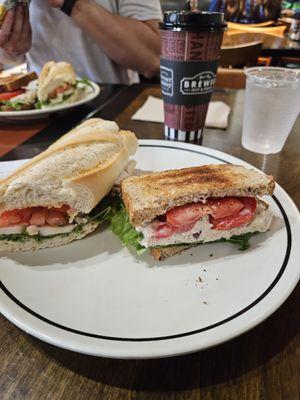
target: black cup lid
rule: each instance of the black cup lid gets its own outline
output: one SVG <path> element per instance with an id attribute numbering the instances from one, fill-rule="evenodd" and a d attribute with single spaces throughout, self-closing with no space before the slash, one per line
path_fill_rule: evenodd
<path id="1" fill-rule="evenodd" d="M 217 12 L 207 12 L 175 11 L 164 11 L 163 22 L 159 24 L 161 29 L 173 29 L 210 31 L 219 30 L 225 30 L 227 26 L 224 20 L 224 14 Z"/>

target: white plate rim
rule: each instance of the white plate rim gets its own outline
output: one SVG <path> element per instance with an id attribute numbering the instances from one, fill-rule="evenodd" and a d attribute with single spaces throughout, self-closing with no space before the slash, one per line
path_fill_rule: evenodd
<path id="1" fill-rule="evenodd" d="M 295 267 L 290 270 L 288 274 L 286 272 L 292 249 L 292 239 L 291 228 L 285 211 L 278 198 L 276 202 L 287 224 L 288 246 L 284 263 L 274 281 L 260 297 L 250 305 L 233 316 L 209 328 L 218 334 L 216 339 L 212 336 L 200 347 L 196 340 L 184 340 L 188 338 L 196 338 L 206 332 L 207 328 L 163 338 L 130 339 L 122 338 L 115 339 L 91 334 L 84 335 L 92 339 L 88 342 L 78 340 L 78 333 L 71 328 L 63 329 L 68 333 L 61 334 L 61 329 L 58 324 L 52 323 L 49 330 L 49 322 L 43 317 L 36 317 L 34 312 L 28 312 L 24 306 L 19 304 L 17 299 L 12 300 L 1 283 L 0 305 L 2 310 L 2 314 L 17 326 L 32 335 L 51 344 L 70 350 L 89 355 L 128 359 L 149 358 L 157 358 L 190 353 L 217 345 L 233 338 L 253 328 L 273 313 L 288 297 L 296 285 L 300 277 L 300 269 Z M 140 146 L 145 147 L 166 147 L 190 151 L 212 157 L 226 163 L 235 163 L 257 169 L 250 164 L 226 153 L 205 147 L 179 142 L 171 142 L 160 140 L 140 140 Z M 141 351 L 137 348 L 127 347 L 106 348 L 105 343 L 112 340 L 117 344 L 130 343 L 136 344 L 146 342 L 150 344 L 167 341 L 173 341 L 174 345 L 165 349 L 161 348 Z M 277 196 L 282 197 L 288 202 L 295 215 L 299 216 L 299 212 L 296 206 L 285 191 L 276 183 Z M 265 308 L 267 296 L 273 291 L 272 304 Z M 279 288 L 278 283 L 285 281 L 285 289 L 283 293 Z M 222 332 L 219 328 L 224 326 L 232 328 Z M 256 316 L 255 311 L 262 309 Z M 96 345 L 100 339 L 102 345 Z"/>
<path id="2" fill-rule="evenodd" d="M 43 109 L 26 110 L 20 111 L 0 111 L 0 119 L 21 119 L 25 117 L 33 117 L 35 118 L 39 116 L 44 116 L 56 112 L 64 111 L 65 110 L 79 106 L 91 101 L 96 98 L 99 94 L 101 89 L 100 89 L 99 85 L 92 81 L 89 81 L 93 89 L 93 92 L 87 94 L 86 97 L 80 100 L 73 103 L 54 106 L 54 107 Z"/>

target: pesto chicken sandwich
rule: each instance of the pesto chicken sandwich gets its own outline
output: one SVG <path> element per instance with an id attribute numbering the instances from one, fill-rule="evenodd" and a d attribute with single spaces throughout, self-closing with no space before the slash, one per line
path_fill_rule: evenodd
<path id="1" fill-rule="evenodd" d="M 128 159 L 136 152 L 138 145 L 137 139 L 131 131 L 122 131 L 115 122 L 98 119 L 89 119 L 59 139 L 46 150 L 26 163 L 0 182 L 0 251 L 17 251 L 32 250 L 63 245 L 82 238 L 94 230 L 97 226 L 108 218 L 112 210 L 114 198 L 109 195 L 115 183 L 126 171 L 131 172 L 133 163 Z"/>

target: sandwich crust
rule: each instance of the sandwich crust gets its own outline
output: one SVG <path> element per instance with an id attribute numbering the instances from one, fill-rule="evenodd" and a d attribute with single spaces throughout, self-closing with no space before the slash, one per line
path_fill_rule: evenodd
<path id="1" fill-rule="evenodd" d="M 213 165 L 214 164 L 188 168 L 159 172 L 147 175 L 137 176 L 127 178 L 122 181 L 121 186 L 122 197 L 129 215 L 130 222 L 136 227 L 152 221 L 156 217 L 164 214 L 169 210 L 175 207 L 199 201 L 204 201 L 208 198 L 214 198 L 232 196 L 260 196 L 274 193 L 274 179 L 254 170 L 236 165 L 225 164 Z"/>
<path id="2" fill-rule="evenodd" d="M 155 260 L 156 261 L 162 261 L 176 254 L 179 254 L 184 251 L 194 246 L 196 246 L 192 244 L 190 245 L 175 245 L 170 247 L 160 248 L 153 248 L 149 250 L 151 254 Z"/>

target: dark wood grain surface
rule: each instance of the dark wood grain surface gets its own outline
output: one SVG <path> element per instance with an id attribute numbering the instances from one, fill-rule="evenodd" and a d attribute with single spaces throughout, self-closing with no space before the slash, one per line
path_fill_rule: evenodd
<path id="1" fill-rule="evenodd" d="M 166 359 L 137 361 L 113 360 L 82 355 L 51 346 L 26 334 L 3 317 L 0 318 L 0 399 L 38 400 L 42 399 L 157 400 L 167 399 L 178 400 L 230 400 L 234 399 L 259 400 L 298 400 L 300 391 L 300 357 L 299 316 L 300 290 L 299 285 L 287 300 L 271 317 L 249 332 L 235 339 L 211 349 L 189 355 Z M 264 156 L 246 151 L 241 146 L 242 119 L 244 95 L 243 91 L 223 91 L 214 92 L 214 100 L 222 100 L 231 106 L 231 112 L 228 130 L 207 129 L 204 136 L 203 145 L 227 152 L 245 160 L 274 176 L 299 206 L 300 202 L 300 120 L 299 118 L 282 152 L 276 155 Z M 132 121 L 131 116 L 150 95 L 160 96 L 159 87 L 133 86 L 122 90 L 101 108 L 97 115 L 103 118 L 116 119 L 121 127 L 134 130 L 140 138 L 163 138 L 162 124 Z M 45 142 L 50 142 L 62 134 L 63 129 L 51 133 L 51 127 L 31 127 L 33 134 L 21 146 L 16 133 L 15 146 L 6 147 L 7 140 L 0 129 L 0 154 L 4 154 L 6 149 L 7 159 L 20 158 L 34 155 L 45 147 Z M 10 126 L 11 132 L 15 130 L 14 126 Z"/>

